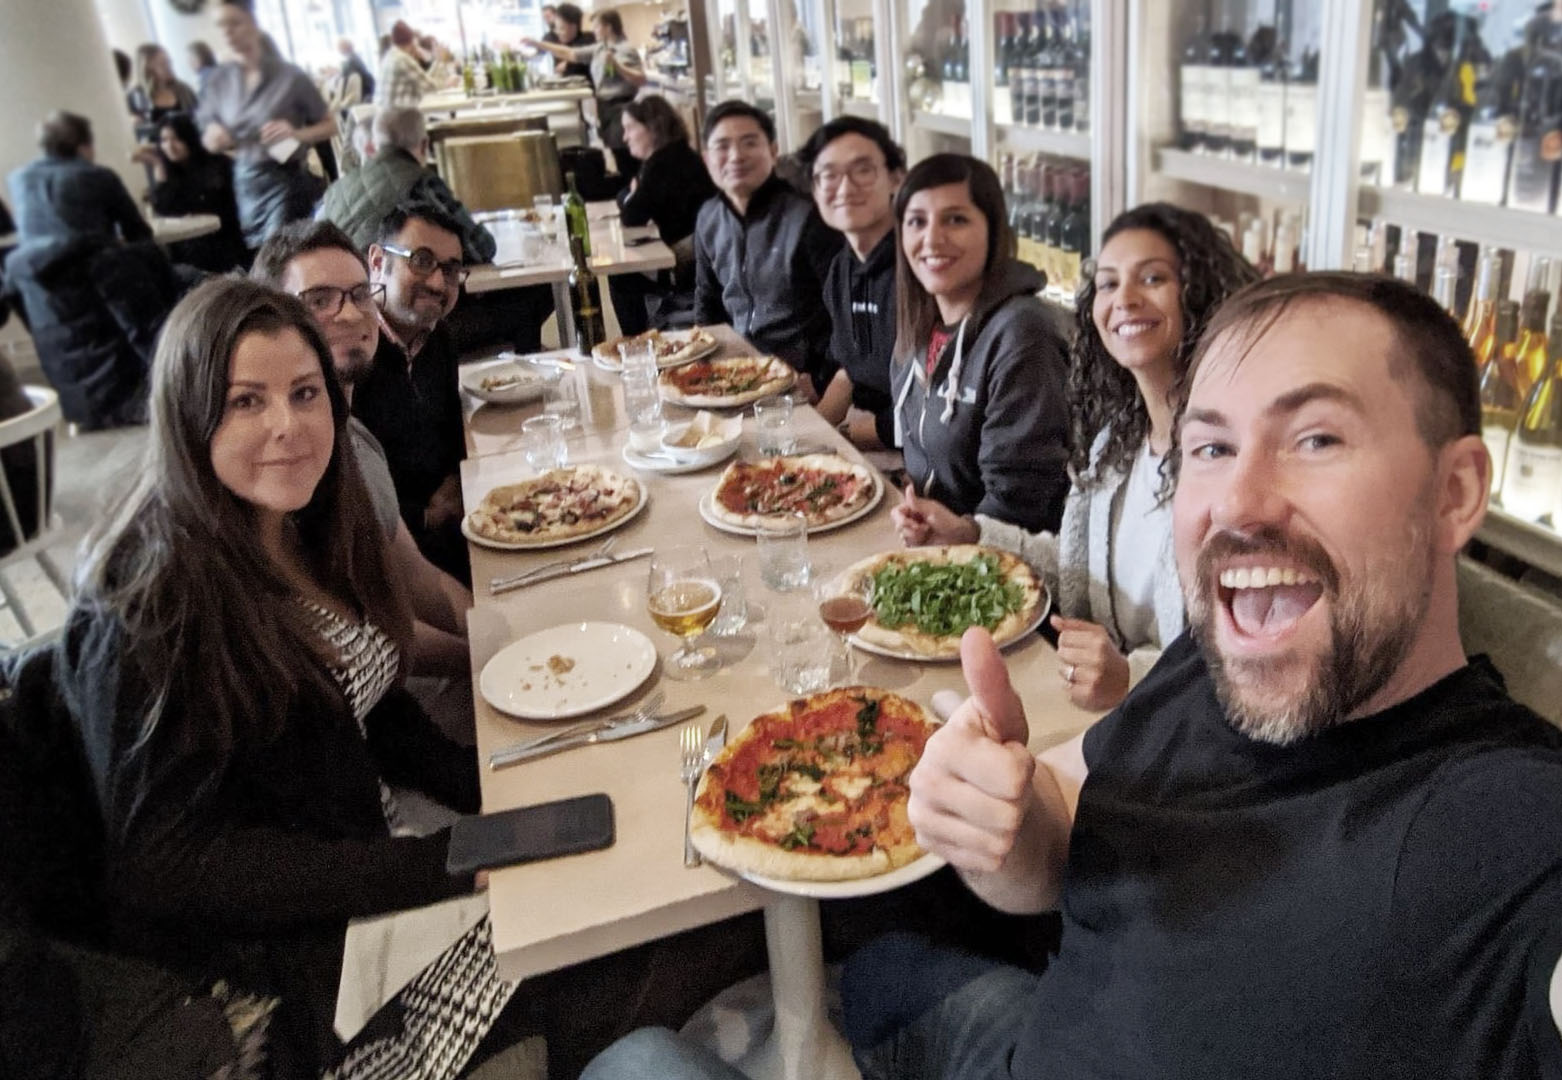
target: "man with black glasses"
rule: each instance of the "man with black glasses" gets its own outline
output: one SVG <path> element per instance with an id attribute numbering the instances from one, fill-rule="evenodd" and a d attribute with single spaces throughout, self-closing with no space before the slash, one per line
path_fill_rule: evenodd
<path id="1" fill-rule="evenodd" d="M 821 302 L 825 273 L 840 244 L 840 236 L 824 225 L 808 200 L 775 174 L 777 152 L 774 124 L 766 113 L 744 102 L 727 100 L 710 111 L 703 131 L 706 165 L 721 194 L 702 206 L 695 225 L 696 285 L 696 321 L 703 324 L 728 322 L 760 351 L 777 355 L 806 377 L 798 388 L 812 400 L 828 385 L 834 371 L 828 357 L 829 317 Z"/>
<path id="2" fill-rule="evenodd" d="M 373 371 L 380 340 L 379 305 L 386 292 L 384 285 L 370 282 L 366 259 L 342 230 L 328 221 L 305 221 L 288 225 L 270 235 L 257 254 L 251 277 L 301 299 L 331 351 L 334 368 L 350 405 L 357 387 Z M 377 520 L 389 543 L 391 565 L 406 587 L 415 617 L 412 665 L 415 673 L 446 675 L 467 674 L 469 665 L 464 624 L 466 610 L 471 606 L 471 593 L 425 558 L 401 517 L 397 492 L 384 447 L 356 415 L 348 420 L 347 432 Z"/>
<path id="3" fill-rule="evenodd" d="M 458 530 L 462 509 L 458 469 L 464 454 L 461 406 L 456 378 L 457 358 L 445 320 L 454 308 L 465 278 L 459 225 L 440 211 L 425 206 L 402 206 L 388 214 L 367 254 L 373 282 L 385 288 L 380 313 L 380 340 L 371 369 L 354 394 L 353 411 L 383 444 L 399 500 L 402 519 L 427 558 L 465 583 L 469 578 L 466 545 Z"/>
<path id="4" fill-rule="evenodd" d="M 839 368 L 821 399 L 820 412 L 830 417 L 842 416 L 841 429 L 857 447 L 872 450 L 894 446 L 894 412 L 889 373 L 895 337 L 896 238 L 894 200 L 905 173 L 905 153 L 882 124 L 857 117 L 842 117 L 818 129 L 799 154 L 811 178 L 815 203 L 823 222 L 844 235 L 846 242 L 831 261 L 824 283 L 823 298 L 832 323 L 828 358 Z"/>

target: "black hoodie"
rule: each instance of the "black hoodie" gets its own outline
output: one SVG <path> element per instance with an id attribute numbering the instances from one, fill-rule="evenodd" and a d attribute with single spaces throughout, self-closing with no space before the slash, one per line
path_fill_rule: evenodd
<path id="1" fill-rule="evenodd" d="M 966 323 L 963 337 L 956 331 L 944 348 L 930 380 L 925 367 L 926 339 L 910 353 L 897 356 L 892 371 L 898 424 L 907 472 L 919 494 L 936 499 L 958 514 L 978 513 L 1034 531 L 1057 531 L 1070 480 L 1067 471 L 1066 348 L 1037 294 L 1047 279 L 1030 265 L 1008 258 L 999 263 Z"/>
<path id="2" fill-rule="evenodd" d="M 824 285 L 824 299 L 832 321 L 829 353 L 831 361 L 846 371 L 852 383 L 852 405 L 874 415 L 879 441 L 886 447 L 894 446 L 894 413 L 890 374 L 895 334 L 896 231 L 891 228 L 864 260 L 859 260 L 849 244 L 844 245 L 832 261 Z"/>

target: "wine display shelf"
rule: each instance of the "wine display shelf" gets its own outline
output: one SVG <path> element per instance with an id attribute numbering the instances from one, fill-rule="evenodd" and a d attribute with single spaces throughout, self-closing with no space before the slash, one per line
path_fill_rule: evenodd
<path id="1" fill-rule="evenodd" d="M 1033 152 L 1088 161 L 1091 157 L 1091 142 L 1089 134 L 1076 132 L 1052 131 L 1024 125 L 998 124 L 1002 141 L 1007 149 L 1018 152 Z"/>
<path id="2" fill-rule="evenodd" d="M 1158 150 L 1156 156 L 1158 172 L 1164 177 L 1253 196 L 1275 202 L 1305 205 L 1309 198 L 1310 174 L 1302 171 L 1269 167 L 1223 159 L 1166 147 Z"/>
<path id="3" fill-rule="evenodd" d="M 971 120 L 967 117 L 958 117 L 935 112 L 915 111 L 912 115 L 913 124 L 924 130 L 954 137 L 970 139 L 972 130 Z"/>
<path id="4" fill-rule="evenodd" d="M 1553 215 L 1470 202 L 1390 188 L 1364 186 L 1360 192 L 1358 210 L 1363 217 L 1378 218 L 1400 226 L 1494 246 L 1545 252 L 1562 251 L 1562 218 Z"/>
<path id="5" fill-rule="evenodd" d="M 1513 556 L 1551 575 L 1562 578 L 1562 536 L 1549 527 L 1520 520 L 1492 504 L 1476 538 L 1491 547 Z"/>

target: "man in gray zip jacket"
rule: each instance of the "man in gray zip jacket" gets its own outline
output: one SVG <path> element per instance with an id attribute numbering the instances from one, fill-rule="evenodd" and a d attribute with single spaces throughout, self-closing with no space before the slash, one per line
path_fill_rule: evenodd
<path id="1" fill-rule="evenodd" d="M 841 245 L 841 235 L 822 223 L 811 199 L 801 195 L 775 174 L 776 149 L 774 124 L 768 115 L 745 102 L 725 101 L 707 116 L 703 133 L 706 164 L 721 194 L 702 205 L 695 226 L 696 284 L 695 318 L 701 325 L 728 322 L 760 351 L 774 354 L 808 377 L 800 388 L 816 398 L 835 372 L 827 353 L 832 324 L 823 300 L 823 284 L 830 262 Z"/>

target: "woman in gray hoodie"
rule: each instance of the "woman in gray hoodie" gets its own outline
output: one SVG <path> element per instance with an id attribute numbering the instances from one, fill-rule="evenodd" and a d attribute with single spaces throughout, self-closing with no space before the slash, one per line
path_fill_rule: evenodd
<path id="1" fill-rule="evenodd" d="M 1030 530 L 1057 529 L 1068 484 L 1067 350 L 1037 295 L 1046 282 L 1043 274 L 1014 257 L 1015 241 L 1006 219 L 1001 183 L 989 165 L 967 155 L 939 154 L 925 159 L 909 172 L 894 202 L 899 239 L 896 293 L 897 332 L 891 375 L 897 442 L 903 449 L 911 496 L 936 499 L 958 515 L 977 513 Z"/>

